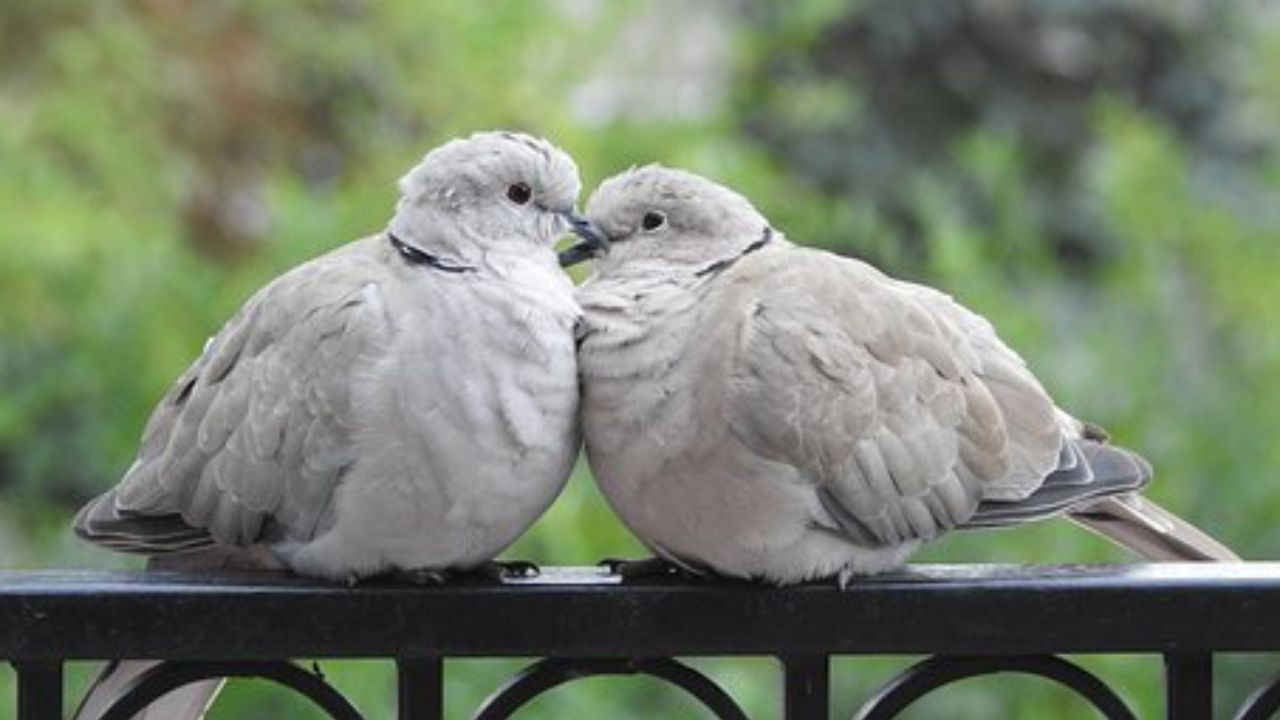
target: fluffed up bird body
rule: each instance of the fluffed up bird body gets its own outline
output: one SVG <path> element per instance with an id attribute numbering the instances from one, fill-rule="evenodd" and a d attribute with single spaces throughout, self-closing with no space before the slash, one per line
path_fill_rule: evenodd
<path id="1" fill-rule="evenodd" d="M 385 352 L 351 377 L 354 459 L 336 496 L 331 525 L 323 534 L 281 542 L 276 550 L 294 570 L 322 575 L 337 562 L 361 574 L 380 568 L 472 568 L 494 557 L 540 516 L 562 489 L 578 451 L 577 381 L 572 328 L 579 314 L 564 274 L 545 255 L 537 258 L 490 258 L 474 272 L 427 278 L 420 267 L 407 264 L 376 238 L 372 247 L 397 278 L 374 309 L 390 332 Z"/>
<path id="2" fill-rule="evenodd" d="M 1095 507 L 1100 498 L 1128 498 L 1150 480 L 1150 468 L 1139 456 L 1105 443 L 1055 404 L 1018 355 L 1001 341 L 989 323 L 939 291 L 887 277 L 868 264 L 788 243 L 740 196 L 688 173 L 650 166 L 604 183 L 586 212 L 609 248 L 577 295 L 585 313 L 579 351 L 586 450 L 599 486 L 620 516 L 655 553 L 687 568 L 786 583 L 831 576 L 846 579 L 899 566 L 922 543 L 954 528 L 1004 525 Z"/>
<path id="3" fill-rule="evenodd" d="M 287 272 L 256 293 L 218 333 L 152 412 L 137 459 L 117 486 L 84 506 L 73 523 L 78 535 L 109 548 L 148 555 L 152 566 L 205 572 L 216 568 L 287 568 L 302 574 L 347 581 L 394 570 L 426 578 L 476 567 L 498 555 L 551 504 L 568 477 L 579 447 L 578 389 L 573 328 L 580 315 L 571 284 L 558 267 L 552 243 L 579 219 L 572 213 L 581 184 L 571 158 L 545 141 L 514 133 L 487 131 L 434 149 L 399 182 L 402 196 L 385 232 L 351 243 Z M 97 719 L 155 664 L 149 660 L 110 663 L 82 701 L 75 718 Z M 221 684 L 213 680 L 184 687 L 161 698 L 136 719 L 192 720 L 201 716 Z"/>
<path id="4" fill-rule="evenodd" d="M 152 555 L 227 565 L 282 565 L 302 574 L 347 580 L 391 570 L 470 569 L 494 557 L 535 520 L 564 486 L 579 446 L 574 326 L 580 314 L 571 284 L 557 266 L 552 244 L 566 227 L 558 214 L 570 212 L 578 190 L 576 170 L 565 155 L 542 141 L 493 132 L 446 145 L 401 182 L 405 195 L 387 232 L 352 243 L 288 271 L 255 294 L 208 344 L 199 359 L 175 383 L 148 421 L 138 458 L 117 487 L 87 505 L 75 522 L 79 534 L 106 547 Z M 502 197 L 507 184 L 522 184 L 519 204 Z M 490 179 L 496 188 L 492 198 L 478 195 Z M 447 167 L 472 156 L 465 169 Z"/>

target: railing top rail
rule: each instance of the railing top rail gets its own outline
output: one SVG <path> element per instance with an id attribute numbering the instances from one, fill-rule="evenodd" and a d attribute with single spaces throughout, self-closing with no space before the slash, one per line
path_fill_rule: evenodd
<path id="1" fill-rule="evenodd" d="M 476 579 L 426 587 L 376 582 L 349 587 L 266 573 L 181 574 L 168 572 L 0 571 L 0 659 L 140 657 L 237 660 L 284 657 L 575 656 L 579 657 L 768 654 L 858 654 L 877 653 L 1014 654 L 1056 652 L 1268 651 L 1280 647 L 1280 562 L 1221 565 L 1171 563 L 1155 565 L 1010 566 L 993 565 L 919 565 L 902 572 L 859 581 L 844 591 L 827 582 L 782 589 L 735 582 L 702 582 L 665 578 L 625 583 L 597 568 L 545 568 L 541 577 L 500 583 Z"/>

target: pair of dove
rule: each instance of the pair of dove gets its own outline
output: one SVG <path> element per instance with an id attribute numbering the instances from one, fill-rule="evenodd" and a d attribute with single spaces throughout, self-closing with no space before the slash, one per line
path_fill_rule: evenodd
<path id="1" fill-rule="evenodd" d="M 89 503 L 74 520 L 78 535 L 109 548 L 152 556 L 152 566 L 286 568 L 302 574 L 346 581 L 395 570 L 428 576 L 486 567 L 554 501 L 571 471 L 582 437 L 596 480 L 618 515 L 662 561 L 692 571 L 787 583 L 834 576 L 840 581 L 897 567 L 923 543 L 951 529 L 1003 526 L 1065 514 L 1151 559 L 1235 560 L 1230 550 L 1137 494 L 1151 478 L 1149 464 L 1061 410 L 988 322 L 934 289 L 889 278 L 865 263 L 791 244 L 742 195 L 690 173 L 653 165 L 605 180 L 588 203 L 585 218 L 574 213 L 581 183 L 571 157 L 543 140 L 511 132 L 484 132 L 437 147 L 400 181 L 401 198 L 385 231 L 336 249 L 285 273 L 250 298 L 160 401 L 146 428 L 137 459 L 117 486 Z M 150 664 L 133 660 L 109 667 L 76 716 L 94 718 Z M 198 717 L 217 687 L 209 683 L 169 695 L 159 717 Z M 596 272 L 577 290 L 559 266 L 593 258 Z M 583 240 L 557 257 L 553 244 L 568 230 Z"/>
<path id="2" fill-rule="evenodd" d="M 531 524 L 562 490 L 582 436 L 598 484 L 619 516 L 658 557 L 690 570 L 787 583 L 834 576 L 842 579 L 897 567 L 922 543 L 952 529 L 1010 525 L 1064 513 L 1152 559 L 1236 559 L 1228 549 L 1136 494 L 1151 479 L 1149 464 L 1061 410 L 988 322 L 937 290 L 889 278 L 865 263 L 789 243 L 743 196 L 692 173 L 652 165 L 624 172 L 599 186 L 582 217 L 574 213 L 581 183 L 573 160 L 547 141 L 512 132 L 482 132 L 435 148 L 400 181 L 401 198 L 385 231 L 301 264 L 253 295 L 167 393 L 148 422 L 137 459 L 118 486 L 89 503 L 74 521 L 79 535 L 109 548 L 172 559 L 179 566 L 286 567 L 304 575 L 347 580 L 395 570 L 434 573 L 483 567 Z M 576 290 L 558 265 L 593 258 L 595 274 Z M 558 257 L 552 247 L 567 230 L 583 239 Z"/>

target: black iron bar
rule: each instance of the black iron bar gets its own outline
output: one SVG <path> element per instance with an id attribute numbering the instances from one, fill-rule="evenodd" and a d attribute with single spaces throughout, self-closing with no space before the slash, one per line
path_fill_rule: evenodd
<path id="1" fill-rule="evenodd" d="M 444 702 L 443 660 L 437 657 L 425 658 L 402 658 L 397 661 L 398 699 L 398 720 L 443 720 Z"/>
<path id="2" fill-rule="evenodd" d="M 1169 720 L 1211 720 L 1213 701 L 1212 657 L 1210 653 L 1188 653 L 1181 652 L 1165 654 L 1166 684 L 1166 715 Z"/>
<path id="3" fill-rule="evenodd" d="M 17 720 L 62 720 L 62 663 L 55 661 L 18 661 L 13 663 L 17 676 Z"/>
<path id="4" fill-rule="evenodd" d="M 1280 651 L 1280 563 L 1041 567 L 991 566 L 922 566 L 860 582 L 845 591 L 828 582 L 785 588 L 664 578 L 621 584 L 593 569 L 546 569 L 541 579 L 514 581 L 467 580 L 430 588 L 398 583 L 349 587 L 290 577 L 245 574 L 207 575 L 53 571 L 0 571 L 0 658 L 30 660 L 105 659 L 116 657 L 229 660 L 292 657 L 667 657 L 691 655 L 983 654 L 1225 652 Z"/>
<path id="5" fill-rule="evenodd" d="M 828 720 L 830 712 L 829 658 L 824 655 L 792 655 L 781 658 L 783 673 L 783 720 Z"/>

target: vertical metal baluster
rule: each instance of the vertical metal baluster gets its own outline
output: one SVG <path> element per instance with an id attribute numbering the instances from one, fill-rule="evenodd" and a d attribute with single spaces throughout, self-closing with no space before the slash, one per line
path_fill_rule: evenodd
<path id="1" fill-rule="evenodd" d="M 783 700 L 785 720 L 829 720 L 829 658 L 825 655 L 801 655 L 781 657 L 784 675 L 784 695 Z"/>
<path id="2" fill-rule="evenodd" d="M 443 660 L 439 658 L 402 658 L 397 660 L 398 694 L 398 720 L 443 720 L 444 709 Z"/>
<path id="3" fill-rule="evenodd" d="M 62 720 L 62 664 L 57 661 L 27 662 L 18 661 L 13 663 L 18 679 L 17 706 L 17 720 Z"/>
<path id="4" fill-rule="evenodd" d="M 1165 655 L 1166 679 L 1166 715 L 1169 720 L 1209 720 L 1212 716 L 1213 682 L 1212 673 L 1212 655 L 1208 653 L 1169 653 Z"/>

